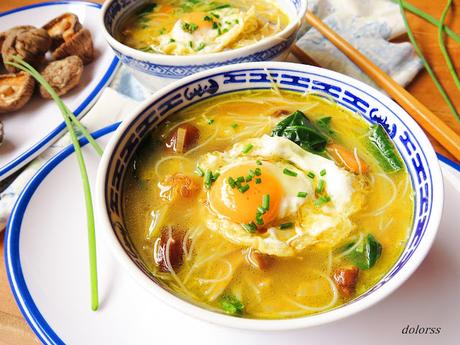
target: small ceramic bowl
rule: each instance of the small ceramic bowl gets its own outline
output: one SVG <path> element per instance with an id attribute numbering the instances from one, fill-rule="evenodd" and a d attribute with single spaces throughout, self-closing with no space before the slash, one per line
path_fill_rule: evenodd
<path id="1" fill-rule="evenodd" d="M 280 61 L 284 59 L 288 53 L 290 47 L 294 41 L 307 7 L 307 0 L 277 0 L 283 10 L 289 15 L 290 23 L 283 31 L 249 46 L 222 52 L 198 55 L 179 56 L 147 53 L 130 47 L 119 42 L 114 36 L 123 20 L 133 11 L 146 2 L 141 0 L 110 0 L 105 2 L 101 12 L 101 27 L 107 41 L 124 64 L 136 70 L 155 77 L 156 81 L 165 83 L 212 68 L 237 63 L 275 60 Z"/>
<path id="2" fill-rule="evenodd" d="M 118 260 L 130 272 L 134 279 L 160 299 L 179 310 L 195 317 L 225 326 L 257 330 L 280 330 L 302 328 L 333 321 L 351 315 L 368 307 L 383 299 L 397 288 L 414 272 L 430 249 L 438 228 L 443 206 L 443 185 L 441 172 L 435 152 L 425 134 L 412 118 L 399 106 L 386 96 L 366 84 L 335 72 L 311 66 L 279 62 L 265 62 L 230 65 L 195 74 L 167 86 L 156 93 L 131 114 L 127 114 L 126 119 L 117 130 L 105 150 L 98 172 L 96 192 L 97 198 L 96 208 L 99 230 L 105 234 L 107 243 L 113 250 Z M 132 244 L 124 225 L 122 199 L 122 184 L 130 160 L 144 137 L 162 121 L 181 109 L 197 102 L 231 92 L 272 87 L 273 80 L 279 89 L 302 93 L 320 91 L 326 93 L 338 103 L 358 114 L 370 123 L 378 123 L 384 126 L 406 164 L 415 195 L 414 204 L 413 224 L 405 249 L 391 270 L 373 287 L 353 300 L 332 310 L 305 317 L 276 320 L 261 320 L 232 317 L 204 309 L 176 296 L 160 284 L 145 266 Z"/>

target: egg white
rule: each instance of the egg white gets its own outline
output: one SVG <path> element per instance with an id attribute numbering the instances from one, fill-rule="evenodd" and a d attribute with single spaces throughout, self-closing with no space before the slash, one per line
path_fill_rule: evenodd
<path id="1" fill-rule="evenodd" d="M 276 226 L 270 227 L 265 234 L 251 234 L 247 232 L 238 224 L 228 220 L 211 210 L 206 215 L 207 225 L 210 229 L 220 233 L 231 242 L 242 245 L 249 246 L 263 253 L 279 256 L 292 256 L 312 245 L 336 246 L 354 230 L 355 225 L 350 217 L 362 208 L 365 201 L 366 191 L 366 182 L 363 177 L 355 175 L 336 165 L 334 161 L 306 151 L 288 139 L 281 137 L 272 137 L 265 135 L 259 138 L 249 139 L 234 145 L 229 151 L 208 153 L 201 158 L 198 163 L 202 168 L 222 172 L 237 164 L 245 163 L 256 160 L 261 160 L 272 172 L 278 179 L 282 186 L 285 196 L 281 204 L 279 216 L 280 220 L 288 218 L 295 223 L 295 227 L 287 230 L 281 230 Z M 327 204 L 315 206 L 315 189 L 320 178 L 325 181 L 326 190 L 331 199 Z M 297 173 L 296 179 L 286 175 L 282 172 L 285 167 Z M 307 198 L 297 198 L 297 192 L 305 190 L 308 194 Z M 254 146 L 248 154 L 242 153 L 248 143 Z M 316 175 L 314 179 L 307 176 L 311 172 Z M 320 176 L 322 171 L 326 172 L 325 176 Z"/>

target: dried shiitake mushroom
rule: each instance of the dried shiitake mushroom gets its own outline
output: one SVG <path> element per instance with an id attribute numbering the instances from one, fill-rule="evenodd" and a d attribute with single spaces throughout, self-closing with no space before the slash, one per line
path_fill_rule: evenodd
<path id="1" fill-rule="evenodd" d="M 60 96 L 65 94 L 79 84 L 81 76 L 83 72 L 83 61 L 77 56 L 70 56 L 64 59 L 52 62 L 44 69 L 41 73 L 50 85 L 56 92 Z M 40 86 L 40 93 L 43 98 L 50 99 L 51 95 L 46 90 L 43 86 Z"/>
<path id="2" fill-rule="evenodd" d="M 90 31 L 86 29 L 82 29 L 73 35 L 65 42 L 58 47 L 52 54 L 52 55 L 55 60 L 59 60 L 64 58 L 68 56 L 75 55 L 81 58 L 84 64 L 90 63 L 94 58 L 94 50 L 93 46 L 92 37 Z"/>
<path id="3" fill-rule="evenodd" d="M 43 29 L 45 29 L 53 41 L 53 46 L 57 47 L 63 43 L 69 41 L 73 35 L 82 29 L 82 25 L 80 23 L 78 18 L 75 14 L 71 13 L 65 13 L 55 18 L 43 26 Z"/>
<path id="4" fill-rule="evenodd" d="M 16 55 L 21 57 L 25 61 L 36 67 L 42 62 L 46 53 L 49 49 L 51 45 L 51 39 L 48 34 L 44 29 L 40 29 L 28 26 L 24 26 L 20 27 L 16 27 L 8 31 L 6 38 L 1 49 L 3 60 L 4 62 L 13 61 L 13 56 Z M 5 67 L 9 72 L 16 72 L 16 68 L 6 64 Z"/>
<path id="5" fill-rule="evenodd" d="M 25 105 L 29 100 L 33 94 L 35 83 L 34 79 L 28 74 L 24 72 L 20 72 L 15 74 L 15 73 L 0 75 L 0 113 L 16 111 Z"/>

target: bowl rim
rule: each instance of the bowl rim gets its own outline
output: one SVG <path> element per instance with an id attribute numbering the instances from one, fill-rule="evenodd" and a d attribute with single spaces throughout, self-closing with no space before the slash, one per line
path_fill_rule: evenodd
<path id="1" fill-rule="evenodd" d="M 98 168 L 95 193 L 96 197 L 95 205 L 97 222 L 116 257 L 128 271 L 133 278 L 157 298 L 176 309 L 193 317 L 216 324 L 235 328 L 260 331 L 264 330 L 275 331 L 299 329 L 323 324 L 341 319 L 350 316 L 371 306 L 382 300 L 393 292 L 411 276 L 429 252 L 438 230 L 441 218 L 444 197 L 443 182 L 439 162 L 433 148 L 426 135 L 415 121 L 395 102 L 379 91 L 364 83 L 346 75 L 318 67 L 293 63 L 269 61 L 271 62 L 253 62 L 222 66 L 194 74 L 174 82 L 161 89 L 144 101 L 128 115 L 115 132 L 106 147 Z M 167 291 L 155 283 L 142 272 L 128 256 L 119 241 L 112 227 L 106 207 L 105 192 L 105 185 L 109 164 L 117 144 L 126 130 L 138 116 L 156 100 L 168 94 L 172 91 L 186 84 L 211 75 L 234 70 L 249 69 L 253 68 L 290 69 L 296 71 L 307 71 L 330 77 L 334 77 L 341 82 L 348 83 L 365 91 L 382 102 L 392 106 L 417 139 L 426 156 L 427 164 L 432 176 L 433 199 L 431 213 L 426 230 L 416 249 L 410 258 L 398 272 L 375 291 L 361 299 L 337 309 L 332 309 L 321 313 L 295 318 L 270 320 L 239 318 L 211 311 L 193 304 Z M 392 268 L 401 260 L 401 255 Z M 414 232 L 415 222 L 411 228 Z"/>
<path id="2" fill-rule="evenodd" d="M 231 50 L 205 54 L 183 55 L 170 55 L 144 52 L 124 44 L 117 40 L 109 31 L 105 24 L 104 20 L 107 13 L 108 9 L 115 0 L 104 1 L 99 18 L 100 25 L 104 37 L 111 47 L 123 54 L 141 61 L 147 61 L 151 63 L 155 63 L 169 65 L 181 65 L 185 64 L 200 65 L 212 62 L 230 60 L 236 57 L 240 57 L 252 54 L 252 53 L 264 50 L 268 46 L 273 46 L 287 39 L 293 33 L 300 29 L 303 20 L 307 10 L 308 0 L 298 0 L 300 3 L 299 13 L 296 20 L 291 20 L 287 26 L 282 31 L 250 45 Z M 279 4 L 284 2 L 278 0 L 274 0 Z"/>

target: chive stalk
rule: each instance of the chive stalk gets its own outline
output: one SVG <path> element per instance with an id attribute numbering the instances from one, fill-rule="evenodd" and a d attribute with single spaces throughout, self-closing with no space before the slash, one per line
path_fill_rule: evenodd
<path id="1" fill-rule="evenodd" d="M 460 122 L 460 117 L 456 109 L 445 90 L 440 83 L 431 66 L 423 54 L 416 41 L 412 31 L 408 23 L 404 8 L 402 4 L 402 0 L 397 0 L 399 4 L 404 24 L 406 25 L 407 34 L 415 50 L 419 57 L 422 61 L 425 68 L 427 72 L 435 84 L 438 90 L 451 111 L 457 121 Z"/>
<path id="2" fill-rule="evenodd" d="M 444 42 L 443 34 L 444 28 L 444 23 L 448 12 L 452 5 L 452 0 L 447 0 L 447 4 L 442 13 L 439 24 L 437 25 L 438 29 L 438 39 L 441 51 L 443 55 L 446 62 L 447 66 L 458 89 L 460 89 L 460 81 L 453 64 Z"/>
<path id="3" fill-rule="evenodd" d="M 283 173 L 286 175 L 293 177 L 297 176 L 297 173 L 287 168 L 284 168 Z"/>
<path id="4" fill-rule="evenodd" d="M 46 90 L 51 96 L 59 108 L 63 117 L 73 145 L 77 159 L 81 176 L 85 198 L 88 235 L 89 256 L 90 276 L 91 298 L 91 307 L 93 311 L 97 310 L 99 305 L 98 298 L 97 256 L 96 251 L 95 225 L 94 220 L 94 213 L 92 201 L 90 185 L 86 166 L 80 144 L 72 124 L 73 121 L 81 131 L 98 153 L 102 155 L 102 150 L 89 133 L 84 128 L 66 106 L 46 80 L 40 74 L 37 70 L 17 56 L 12 57 L 18 63 L 4 62 L 29 74 L 37 80 Z"/>

